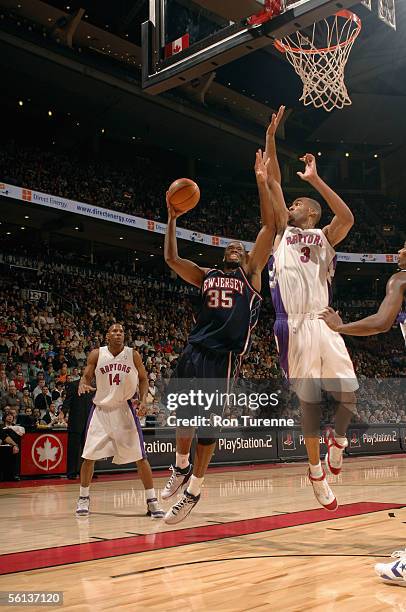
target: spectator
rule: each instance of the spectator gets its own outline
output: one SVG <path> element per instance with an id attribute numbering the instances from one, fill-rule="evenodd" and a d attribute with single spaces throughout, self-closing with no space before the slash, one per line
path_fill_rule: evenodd
<path id="1" fill-rule="evenodd" d="M 43 425 L 51 426 L 55 419 L 56 421 L 57 415 L 55 405 L 56 404 L 50 403 L 42 417 L 40 423 Z"/>
<path id="2" fill-rule="evenodd" d="M 29 390 L 26 386 L 23 390 L 23 395 L 21 399 L 21 409 L 25 411 L 28 407 L 29 408 L 33 411 L 34 405 L 34 404 L 29 392 Z"/>
<path id="3" fill-rule="evenodd" d="M 17 392 L 22 393 L 26 383 L 25 384 L 24 376 L 22 372 L 17 372 L 16 377 L 13 382 L 17 390 Z"/>
<path id="4" fill-rule="evenodd" d="M 24 412 L 19 414 L 17 417 L 17 425 L 21 425 L 22 426 L 26 429 L 33 429 L 36 425 L 36 420 L 34 416 L 33 417 L 33 412 L 32 408 L 28 407 L 26 408 L 25 408 Z"/>
<path id="5" fill-rule="evenodd" d="M 52 404 L 52 398 L 47 387 L 45 386 L 44 386 L 41 393 L 36 396 L 34 404 L 35 408 L 38 408 L 42 413 L 47 412 Z"/>
<path id="6" fill-rule="evenodd" d="M 45 379 L 44 378 L 42 374 L 39 374 L 39 376 L 37 379 L 37 384 L 33 391 L 33 395 L 34 401 L 38 395 L 42 393 L 44 387 L 46 387 Z"/>
<path id="7" fill-rule="evenodd" d="M 17 411 L 19 411 L 21 403 L 14 382 L 10 382 L 8 387 L 8 391 L 4 396 L 3 400 L 2 401 L 3 405 L 7 405 L 13 408 L 16 408 Z"/>

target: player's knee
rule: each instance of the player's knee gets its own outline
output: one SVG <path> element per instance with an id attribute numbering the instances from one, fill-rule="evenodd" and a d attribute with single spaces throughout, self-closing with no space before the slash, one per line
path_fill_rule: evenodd
<path id="1" fill-rule="evenodd" d="M 216 440 L 215 438 L 202 438 L 198 437 L 198 444 L 204 446 L 210 446 L 214 444 L 215 444 Z"/>
<path id="2" fill-rule="evenodd" d="M 357 398 L 356 393 L 352 391 L 353 392 L 341 392 L 332 394 L 334 398 L 341 406 L 345 408 L 351 412 L 356 412 Z"/>

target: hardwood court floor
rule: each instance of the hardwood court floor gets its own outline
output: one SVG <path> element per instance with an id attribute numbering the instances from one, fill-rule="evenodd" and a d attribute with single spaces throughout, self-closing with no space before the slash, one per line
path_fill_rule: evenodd
<path id="1" fill-rule="evenodd" d="M 406 547 L 406 457 L 347 459 L 342 476 L 330 479 L 340 504 L 339 512 L 331 514 L 317 506 L 306 477 L 304 464 L 266 466 L 228 470 L 212 470 L 206 480 L 201 500 L 189 519 L 172 528 L 144 516 L 143 492 L 139 481 L 129 476 L 100 478 L 92 484 L 91 513 L 90 519 L 75 519 L 74 512 L 79 485 L 69 481 L 11 486 L 3 485 L 0 490 L 0 591 L 21 590 L 64 591 L 64 609 L 81 612 L 105 610 L 150 610 L 162 612 L 177 610 L 236 612 L 250 610 L 344 612 L 406 611 L 406 589 L 382 584 L 373 572 L 374 563 L 387 559 L 393 550 Z M 167 478 L 156 478 L 156 488 L 162 487 Z"/>

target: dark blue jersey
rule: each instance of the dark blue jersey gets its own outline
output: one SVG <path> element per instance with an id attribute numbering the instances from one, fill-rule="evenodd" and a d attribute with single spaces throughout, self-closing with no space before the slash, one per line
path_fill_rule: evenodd
<path id="1" fill-rule="evenodd" d="M 189 337 L 189 343 L 210 350 L 221 352 L 229 352 L 244 354 L 249 348 L 251 332 L 258 320 L 262 298 L 251 286 L 242 268 L 227 273 L 216 269 L 209 270 L 205 276 L 201 287 L 202 305 L 195 325 Z"/>

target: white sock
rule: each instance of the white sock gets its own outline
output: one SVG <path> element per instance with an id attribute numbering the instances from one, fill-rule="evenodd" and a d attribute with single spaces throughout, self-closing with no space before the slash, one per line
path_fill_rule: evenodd
<path id="1" fill-rule="evenodd" d="M 148 500 L 156 498 L 156 496 L 155 489 L 153 488 L 151 489 L 147 489 L 145 490 L 146 500 Z"/>
<path id="2" fill-rule="evenodd" d="M 345 448 L 338 448 L 334 445 L 333 445 L 330 450 L 330 460 L 332 464 L 333 465 L 338 467 L 341 465 L 344 449 Z M 346 442 L 346 437 L 342 437 L 338 436 L 334 433 L 334 435 L 336 442 L 342 446 L 344 446 Z"/>
<path id="3" fill-rule="evenodd" d="M 315 465 L 309 463 L 310 471 L 312 476 L 316 478 L 318 478 L 322 477 L 323 473 L 323 472 L 320 460 L 317 465 L 316 463 Z"/>
<path id="4" fill-rule="evenodd" d="M 176 467 L 180 468 L 181 469 L 185 469 L 189 464 L 189 454 L 184 455 L 177 452 L 176 453 Z"/>
<path id="5" fill-rule="evenodd" d="M 200 478 L 198 478 L 193 475 L 191 476 L 190 482 L 187 488 L 187 492 L 195 496 L 199 495 L 201 490 L 202 482 L 203 484 L 204 477 Z"/>
<path id="6" fill-rule="evenodd" d="M 90 489 L 90 487 L 84 487 L 80 486 L 80 494 L 79 492 L 80 497 L 89 497 Z"/>

